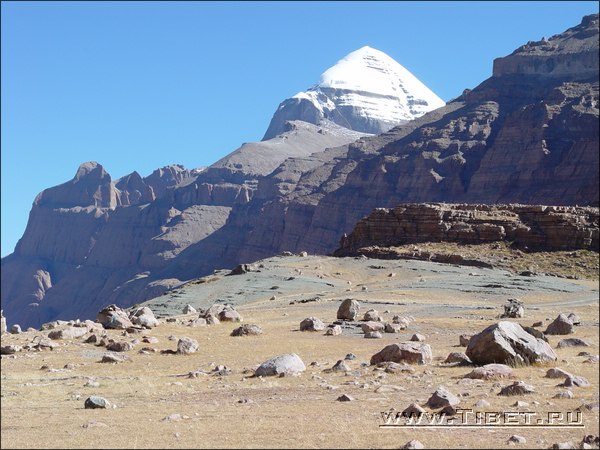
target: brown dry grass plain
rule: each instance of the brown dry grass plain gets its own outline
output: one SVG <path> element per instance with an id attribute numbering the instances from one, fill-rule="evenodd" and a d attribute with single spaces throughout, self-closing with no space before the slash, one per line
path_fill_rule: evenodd
<path id="1" fill-rule="evenodd" d="M 542 319 L 544 326 L 560 312 L 575 312 L 583 321 L 573 336 L 591 341 L 592 347 L 556 349 L 558 360 L 555 364 L 514 368 L 516 378 L 534 386 L 537 392 L 523 398 L 498 396 L 499 389 L 514 380 L 463 382 L 462 377 L 472 369 L 468 367 L 448 367 L 440 364 L 450 352 L 465 351 L 457 345 L 461 333 L 476 333 L 496 321 L 502 302 L 486 301 L 474 294 L 394 287 L 386 270 L 376 276 L 366 270 L 344 266 L 339 270 L 342 259 L 311 257 L 307 260 L 291 259 L 287 267 L 291 272 L 302 267 L 304 276 L 318 273 L 349 281 L 349 287 L 318 302 L 288 304 L 293 296 L 279 295 L 272 301 L 269 294 L 237 307 L 245 322 L 259 324 L 264 332 L 261 336 L 231 337 L 230 332 L 240 324 L 224 323 L 208 327 L 185 327 L 181 322 L 165 323 L 141 334 L 159 338 L 158 344 L 140 344 L 127 353 L 132 360 L 117 364 L 98 363 L 106 349 L 83 343 L 83 339 L 59 341 L 60 346 L 52 351 L 29 351 L 2 358 L 1 448 L 399 448 L 410 439 L 418 439 L 428 448 L 508 448 L 507 439 L 516 433 L 528 439 L 523 448 L 547 448 L 556 442 L 570 441 L 577 445 L 586 434 L 598 435 L 598 411 L 583 411 L 584 429 L 537 428 L 505 429 L 493 427 L 470 429 L 379 428 L 383 421 L 380 414 L 393 408 L 400 411 L 413 402 L 424 403 L 440 384 L 461 397 L 460 407 L 471 408 L 480 398 L 490 402 L 489 411 L 516 411 L 515 400 L 529 402 L 528 410 L 543 415 L 552 411 L 573 411 L 583 403 L 598 401 L 598 363 L 585 363 L 580 351 L 598 354 L 598 301 L 574 301 L 563 307 L 564 293 L 532 292 L 526 295 L 526 317 L 514 320 L 526 326 Z M 431 308 L 436 313 L 417 315 L 407 330 L 397 334 L 384 334 L 383 339 L 364 339 L 360 333 L 325 337 L 322 332 L 298 332 L 300 320 L 315 315 L 327 324 L 335 320 L 340 299 L 350 296 L 363 300 L 361 312 L 375 306 L 385 319 Z M 433 351 L 434 363 L 416 367 L 413 374 L 391 374 L 360 365 L 389 343 L 408 341 L 415 331 L 424 334 Z M 252 378 L 252 371 L 259 364 L 274 355 L 296 352 L 308 367 L 300 376 Z M 590 380 L 590 388 L 573 387 L 574 399 L 554 399 L 560 380 L 543 377 L 548 367 L 559 367 Z M 175 349 L 177 341 L 168 336 L 196 338 L 201 347 L 194 355 L 138 354 L 139 349 L 148 345 L 160 350 Z M 84 400 L 91 395 L 105 396 L 115 407 L 107 409 L 84 409 Z M 346 374 L 324 372 L 351 351 L 358 359 L 347 362 L 352 371 Z M 34 336 L 48 333 L 37 332 L 2 336 L 2 345 L 28 343 Z M 396 267 L 394 280 L 422 276 Z M 580 285 L 597 293 L 597 280 L 575 280 Z M 225 365 L 233 371 L 223 376 L 210 373 L 216 365 Z M 463 313 L 443 309 L 440 304 L 450 302 L 465 308 Z M 132 339 L 141 335 L 122 336 L 120 331 L 109 330 L 107 334 L 117 340 Z M 193 379 L 184 376 L 200 368 L 208 373 Z M 356 401 L 338 402 L 335 398 L 349 393 Z M 396 391 L 376 391 L 382 385 L 397 385 Z M 549 336 L 553 349 L 563 336 Z M 367 303 L 371 297 L 385 300 L 386 304 Z M 368 259 L 359 264 L 393 264 Z M 84 386 L 90 378 L 100 383 L 98 387 Z M 181 414 L 182 420 L 164 420 L 172 414 Z"/>

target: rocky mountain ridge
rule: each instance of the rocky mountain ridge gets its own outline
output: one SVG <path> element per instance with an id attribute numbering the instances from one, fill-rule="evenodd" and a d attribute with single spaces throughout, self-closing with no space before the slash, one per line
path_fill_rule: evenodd
<path id="1" fill-rule="evenodd" d="M 9 318 L 27 325 L 64 317 L 87 317 L 109 302 L 127 306 L 160 295 L 187 280 L 245 262 L 249 262 L 288 250 L 326 254 L 334 251 L 343 233 L 350 233 L 358 221 L 376 208 L 392 208 L 407 202 L 511 203 L 566 205 L 598 205 L 598 64 L 589 48 L 598 48 L 598 15 L 585 17 L 580 25 L 547 40 L 558 53 L 534 53 L 529 61 L 526 52 L 518 52 L 519 64 L 505 63 L 514 69 L 500 69 L 489 79 L 440 108 L 377 136 L 353 133 L 329 120 L 316 125 L 303 121 L 288 122 L 284 134 L 260 143 L 248 144 L 202 172 L 186 175 L 178 169 L 142 179 L 135 173 L 114 183 L 101 167 L 85 164 L 71 182 L 43 192 L 34 203 L 27 229 L 15 252 L 2 260 L 2 305 Z M 530 69 L 559 56 L 564 59 L 556 76 L 545 76 Z"/>
<path id="2" fill-rule="evenodd" d="M 599 250 L 599 228 L 600 210 L 595 207 L 552 207 L 540 205 L 483 205 L 461 204 L 404 204 L 391 209 L 379 208 L 358 222 L 353 231 L 341 239 L 336 255 L 354 255 L 360 248 L 375 245 L 382 247 L 425 242 L 456 242 L 464 244 L 479 244 L 504 241 L 514 246 L 531 250 L 573 250 L 580 249 Z"/>

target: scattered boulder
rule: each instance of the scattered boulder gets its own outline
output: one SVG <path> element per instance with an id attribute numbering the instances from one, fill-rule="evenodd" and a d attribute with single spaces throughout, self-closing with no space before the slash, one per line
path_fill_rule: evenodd
<path id="1" fill-rule="evenodd" d="M 391 344 L 387 346 L 379 352 L 371 357 L 370 364 L 375 365 L 379 363 L 389 361 L 398 363 L 405 362 L 411 364 L 427 364 L 432 362 L 432 354 L 431 347 L 427 344 L 417 343 L 409 342 L 411 343 Z"/>
<path id="2" fill-rule="evenodd" d="M 202 319 L 204 319 L 205 320 L 207 325 L 216 325 L 220 324 L 220 321 L 217 316 L 215 316 L 211 314 L 208 315 L 204 317 L 201 317 L 197 320 Z"/>
<path id="3" fill-rule="evenodd" d="M 182 313 L 185 314 L 193 314 L 197 313 L 197 310 L 192 306 L 188 304 L 182 309 Z"/>
<path id="4" fill-rule="evenodd" d="M 197 341 L 191 338 L 187 337 L 183 337 L 178 340 L 176 354 L 189 354 L 193 353 L 197 351 L 199 347 L 199 345 Z"/>
<path id="5" fill-rule="evenodd" d="M 565 378 L 571 376 L 572 374 L 560 368 L 551 368 L 547 370 L 545 377 L 548 378 Z"/>
<path id="6" fill-rule="evenodd" d="M 463 365 L 468 365 L 472 364 L 472 362 L 464 353 L 460 352 L 451 352 L 447 357 L 444 363 L 448 364 Z"/>
<path id="7" fill-rule="evenodd" d="M 251 272 L 253 271 L 253 267 L 251 265 L 247 264 L 240 264 L 237 266 L 227 274 L 227 276 L 238 275 L 247 274 L 245 273 Z"/>
<path id="8" fill-rule="evenodd" d="M 590 346 L 592 345 L 588 342 L 584 340 L 577 338 L 566 338 L 568 339 L 563 339 L 558 342 L 557 347 L 558 348 L 574 347 L 581 346 Z"/>
<path id="9" fill-rule="evenodd" d="M 273 376 L 283 374 L 297 374 L 306 370 L 305 365 L 299 356 L 295 353 L 291 353 L 274 357 L 262 363 L 255 371 L 255 376 Z"/>
<path id="10" fill-rule="evenodd" d="M 120 352 L 124 352 L 132 350 L 134 348 L 134 344 L 132 342 L 116 341 L 111 341 L 106 347 L 107 351 Z"/>
<path id="11" fill-rule="evenodd" d="M 519 444 L 524 444 L 527 442 L 525 437 L 518 435 L 512 435 L 508 440 L 507 442 L 510 446 L 510 444 L 514 445 Z"/>
<path id="12" fill-rule="evenodd" d="M 141 326 L 149 329 L 158 326 L 159 322 L 150 308 L 146 307 L 140 307 L 130 313 L 130 319 L 133 324 Z"/>
<path id="13" fill-rule="evenodd" d="M 21 328 L 19 324 L 15 324 L 10 327 L 9 332 L 11 334 L 18 334 L 22 333 L 22 332 Z"/>
<path id="14" fill-rule="evenodd" d="M 408 442 L 401 448 L 404 449 L 423 449 L 425 448 L 423 444 L 420 441 L 416 440 L 412 440 Z"/>
<path id="15" fill-rule="evenodd" d="M 502 388 L 498 395 L 506 396 L 510 396 L 530 394 L 536 392 L 532 386 L 528 385 L 521 381 L 517 381 L 512 384 L 508 386 Z"/>
<path id="16" fill-rule="evenodd" d="M 74 327 L 68 327 L 63 329 L 56 329 L 49 332 L 48 335 L 49 338 L 54 340 L 67 339 L 73 339 L 84 336 L 88 332 L 88 328 Z"/>
<path id="17" fill-rule="evenodd" d="M 39 350 L 43 350 L 47 349 L 52 350 L 59 345 L 59 344 L 55 342 L 49 338 L 45 336 L 37 336 L 33 338 L 32 343 L 34 349 Z"/>
<path id="18" fill-rule="evenodd" d="M 397 315 L 392 317 L 392 323 L 397 324 L 398 324 L 403 328 L 401 329 L 406 329 L 411 322 L 410 317 L 400 316 Z"/>
<path id="19" fill-rule="evenodd" d="M 561 385 L 561 386 L 566 387 L 589 387 L 590 385 L 589 381 L 585 378 L 580 376 L 573 375 L 569 375 L 565 380 Z"/>
<path id="20" fill-rule="evenodd" d="M 502 363 L 511 365 L 550 362 L 554 361 L 558 358 L 548 343 L 528 333 L 517 323 L 506 321 L 502 321 L 488 327 L 470 339 L 466 352 L 467 356 L 476 364 Z"/>
<path id="21" fill-rule="evenodd" d="M 566 315 L 561 313 L 553 322 L 549 324 L 544 334 L 551 335 L 565 335 L 570 334 L 574 332 L 574 326 L 570 319 Z"/>
<path id="22" fill-rule="evenodd" d="M 334 336 L 341 335 L 342 333 L 342 329 L 340 325 L 335 325 L 328 327 L 325 333 L 325 335 L 330 336 Z"/>
<path id="23" fill-rule="evenodd" d="M 109 401 L 102 397 L 98 396 L 90 396 L 90 397 L 86 399 L 84 405 L 85 409 L 104 409 L 110 406 L 110 405 Z"/>
<path id="24" fill-rule="evenodd" d="M 398 333 L 402 330 L 406 328 L 407 327 L 400 324 L 394 323 L 385 323 L 384 330 L 385 333 Z"/>
<path id="25" fill-rule="evenodd" d="M 337 319 L 352 321 L 356 320 L 358 316 L 360 308 L 360 305 L 358 301 L 351 299 L 345 299 L 341 304 L 337 312 Z"/>
<path id="26" fill-rule="evenodd" d="M 357 356 L 352 353 L 348 353 L 348 355 L 347 353 L 344 359 L 347 360 L 355 360 Z"/>
<path id="27" fill-rule="evenodd" d="M 242 317 L 239 313 L 239 312 L 234 309 L 230 307 L 227 307 L 219 313 L 218 318 L 221 322 L 240 322 L 242 321 Z"/>
<path id="28" fill-rule="evenodd" d="M 125 361 L 129 359 L 126 355 L 122 355 L 117 353 L 108 352 L 110 353 L 106 353 L 102 356 L 101 363 L 120 363 Z"/>
<path id="29" fill-rule="evenodd" d="M 379 339 L 383 338 L 383 335 L 378 331 L 371 331 L 364 334 L 364 338 L 371 339 Z"/>
<path id="30" fill-rule="evenodd" d="M 348 372 L 351 370 L 344 360 L 338 360 L 330 370 L 333 372 Z"/>
<path id="31" fill-rule="evenodd" d="M 380 332 L 384 330 L 385 326 L 382 322 L 373 321 L 369 321 L 361 324 L 361 328 L 364 334 L 376 331 Z"/>
<path id="32" fill-rule="evenodd" d="M 442 408 L 448 406 L 454 406 L 459 404 L 460 402 L 459 398 L 453 394 L 443 386 L 440 386 L 431 396 L 428 400 L 425 406 L 427 406 L 433 409 Z"/>
<path id="33" fill-rule="evenodd" d="M 187 326 L 192 327 L 204 327 L 208 325 L 207 319 L 199 317 L 197 318 L 189 321 L 187 325 Z"/>
<path id="34" fill-rule="evenodd" d="M 577 448 L 573 443 L 569 442 L 564 442 L 560 443 L 555 443 L 549 448 L 554 449 L 577 449 Z"/>
<path id="35" fill-rule="evenodd" d="M 504 306 L 504 312 L 501 316 L 501 318 L 520 318 L 524 317 L 524 310 L 523 303 L 519 300 L 515 298 L 510 298 Z"/>
<path id="36" fill-rule="evenodd" d="M 319 319 L 315 317 L 308 317 L 303 320 L 300 324 L 300 331 L 320 331 L 324 330 L 325 326 L 323 322 Z"/>
<path id="37" fill-rule="evenodd" d="M 215 304 L 214 304 L 205 311 L 198 317 L 200 317 L 208 319 L 209 316 L 218 317 L 220 313 L 226 309 L 226 305 L 217 303 Z"/>
<path id="38" fill-rule="evenodd" d="M 573 392 L 569 390 L 565 390 L 557 393 L 551 398 L 560 399 L 572 399 L 575 397 L 574 396 Z"/>
<path id="39" fill-rule="evenodd" d="M 426 337 L 423 335 L 419 333 L 414 333 L 410 339 L 410 341 L 417 342 L 422 342 L 426 340 Z"/>
<path id="40" fill-rule="evenodd" d="M 263 333 L 262 328 L 257 325 L 251 324 L 245 324 L 235 329 L 231 332 L 231 336 L 240 336 L 255 335 L 259 335 Z"/>
<path id="41" fill-rule="evenodd" d="M 377 364 L 377 369 L 383 369 L 387 373 L 395 374 L 404 373 L 414 373 L 416 370 L 409 365 L 404 363 L 399 363 L 387 361 Z"/>
<path id="42" fill-rule="evenodd" d="M 3 355 L 11 355 L 16 353 L 22 350 L 22 347 L 19 345 L 10 344 L 12 345 L 9 345 L 0 347 L 0 354 Z"/>
<path id="43" fill-rule="evenodd" d="M 364 313 L 363 321 L 376 321 L 374 322 L 382 321 L 382 319 L 380 316 L 378 311 L 374 309 L 370 309 Z"/>
<path id="44" fill-rule="evenodd" d="M 97 315 L 97 321 L 106 329 L 126 329 L 133 326 L 125 311 L 118 307 L 117 305 L 111 304 L 100 311 Z"/>
<path id="45" fill-rule="evenodd" d="M 502 364 L 498 364 L 492 363 L 476 368 L 466 375 L 465 374 L 465 378 L 476 379 L 481 379 L 488 380 L 493 379 L 508 378 L 513 376 L 513 372 L 510 366 Z"/>

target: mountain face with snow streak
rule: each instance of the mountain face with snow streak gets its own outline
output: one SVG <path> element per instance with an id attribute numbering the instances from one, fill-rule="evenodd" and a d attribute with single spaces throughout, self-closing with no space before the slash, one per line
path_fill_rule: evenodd
<path id="1" fill-rule="evenodd" d="M 325 120 L 329 120 L 349 129 L 365 133 L 377 134 L 421 116 L 430 111 L 446 105 L 443 101 L 406 69 L 386 54 L 378 50 L 365 46 L 349 54 L 323 73 L 318 84 L 303 92 L 297 94 L 281 103 L 274 115 L 263 140 L 270 139 L 284 131 L 286 121 L 297 120 L 318 124 Z"/>

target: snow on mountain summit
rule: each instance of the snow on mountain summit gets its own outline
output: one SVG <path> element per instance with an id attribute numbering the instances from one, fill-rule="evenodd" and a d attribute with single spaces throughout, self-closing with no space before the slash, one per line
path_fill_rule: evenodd
<path id="1" fill-rule="evenodd" d="M 280 104 L 263 139 L 268 139 L 280 134 L 287 120 L 301 120 L 316 124 L 327 119 L 349 129 L 366 133 L 381 133 L 393 127 L 421 116 L 427 112 L 445 105 L 443 101 L 406 69 L 386 54 L 367 45 L 355 51 L 351 52 L 322 74 L 318 84 L 286 100 Z"/>

